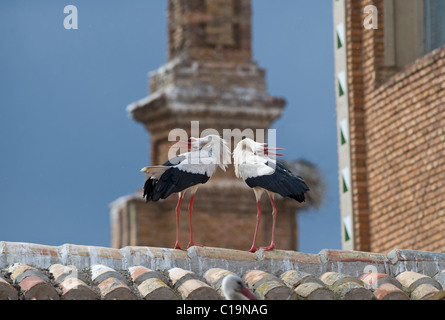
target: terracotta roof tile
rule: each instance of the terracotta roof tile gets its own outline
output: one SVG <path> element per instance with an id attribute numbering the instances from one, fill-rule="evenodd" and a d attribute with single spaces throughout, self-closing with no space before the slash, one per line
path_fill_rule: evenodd
<path id="1" fill-rule="evenodd" d="M 200 276 L 195 273 L 191 271 L 185 270 L 181 268 L 175 267 L 176 268 L 169 269 L 168 273 L 174 287 L 184 300 L 200 300 L 204 299 L 211 300 L 215 300 L 219 299 L 217 292 L 210 286 L 202 280 Z"/>
<path id="2" fill-rule="evenodd" d="M 397 280 L 402 284 L 405 289 L 410 295 L 411 299 L 418 300 L 426 299 L 431 295 L 436 294 L 443 289 L 441 284 L 439 282 L 432 278 L 420 273 L 409 271 L 405 271 L 397 276 Z"/>
<path id="3" fill-rule="evenodd" d="M 393 277 L 387 274 L 379 273 L 365 273 L 359 276 L 359 279 L 362 280 L 366 288 L 374 290 L 374 294 L 377 299 L 382 300 L 408 300 L 409 296 L 404 292 L 401 284 Z"/>
<path id="4" fill-rule="evenodd" d="M 20 292 L 23 296 L 25 300 L 59 300 L 59 295 L 56 289 L 50 284 L 49 279 L 43 272 L 31 266 L 25 264 L 17 263 L 9 267 L 10 276 L 14 283 L 20 288 Z"/>
<path id="5" fill-rule="evenodd" d="M 289 270 L 281 275 L 281 280 L 285 282 L 289 287 L 294 288 L 295 293 L 297 299 L 304 300 L 334 300 L 335 298 L 333 294 L 325 285 L 321 280 L 317 278 L 313 275 L 308 273 L 295 270 Z"/>
<path id="6" fill-rule="evenodd" d="M 98 299 L 97 293 L 89 287 L 86 283 L 81 280 L 77 278 L 68 278 L 63 281 L 58 285 L 61 290 L 61 300 L 94 300 Z"/>
<path id="7" fill-rule="evenodd" d="M 53 264 L 48 269 L 53 278 L 55 286 L 59 288 L 61 292 L 60 296 L 62 300 L 95 300 L 99 298 L 96 292 L 86 284 L 88 278 L 84 273 L 80 272 L 76 267 L 72 266 L 66 266 L 59 264 Z"/>
<path id="8" fill-rule="evenodd" d="M 17 300 L 18 298 L 18 292 L 11 284 L 7 282 L 4 276 L 0 273 L 0 300 Z"/>
<path id="9" fill-rule="evenodd" d="M 0 242 L 0 300 L 48 299 L 83 300 L 90 299 L 143 300 L 160 299 L 165 300 L 224 299 L 221 289 L 222 279 L 229 274 L 236 274 L 244 280 L 251 291 L 260 299 L 342 300 L 357 299 L 376 300 L 409 300 L 445 299 L 445 254 L 441 253 L 396 249 L 386 255 L 373 253 L 337 250 L 323 250 L 317 255 L 284 250 L 248 252 L 228 249 L 204 247 L 191 247 L 186 251 L 162 248 L 144 247 L 127 247 L 120 249 L 73 245 L 52 246 L 24 243 Z"/>
<path id="10" fill-rule="evenodd" d="M 260 299 L 269 300 L 292 300 L 296 298 L 295 292 L 280 279 L 277 277 L 271 274 L 261 270 L 251 270 L 243 275 L 243 280 L 245 280 L 248 285 L 256 294 Z"/>
<path id="11" fill-rule="evenodd" d="M 365 288 L 363 281 L 356 277 L 346 275 L 341 273 L 333 272 L 326 272 L 319 277 L 332 292 L 333 292 L 337 299 L 342 300 L 371 300 L 375 298 L 371 290 Z"/>
<path id="12" fill-rule="evenodd" d="M 101 296 L 102 300 L 134 300 L 138 297 L 135 295 L 127 284 L 127 281 L 123 275 L 115 270 L 109 267 L 100 264 L 96 264 L 91 267 L 91 278 L 94 284 L 96 284 Z"/>
<path id="13" fill-rule="evenodd" d="M 384 283 L 380 285 L 379 285 L 377 289 L 374 292 L 374 294 L 378 300 L 408 300 L 410 299 L 408 295 L 402 290 L 396 286 L 390 283 Z"/>
<path id="14" fill-rule="evenodd" d="M 132 280 L 142 298 L 149 300 L 175 300 L 179 298 L 172 289 L 168 285 L 168 279 L 160 272 L 152 270 L 142 266 L 136 266 L 134 267 L 130 267 L 129 270 Z"/>
<path id="15" fill-rule="evenodd" d="M 231 274 L 235 274 L 235 273 L 225 269 L 219 268 L 211 268 L 205 272 L 204 277 L 207 282 L 208 283 L 214 288 L 219 295 L 221 299 L 224 299 L 224 295 L 221 288 L 224 277 Z"/>

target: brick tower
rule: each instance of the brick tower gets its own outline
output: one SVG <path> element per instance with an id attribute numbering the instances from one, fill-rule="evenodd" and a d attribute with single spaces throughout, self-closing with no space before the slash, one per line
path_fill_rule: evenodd
<path id="1" fill-rule="evenodd" d="M 270 96 L 266 93 L 265 72 L 252 60 L 251 43 L 251 0 L 168 0 L 168 62 L 150 75 L 149 96 L 128 106 L 128 110 L 136 121 L 141 122 L 150 133 L 151 165 L 161 164 L 166 161 L 169 148 L 172 143 L 168 141 L 169 132 L 177 127 L 190 133 L 192 121 L 199 121 L 199 135 L 207 128 L 216 129 L 222 137 L 224 130 L 268 129 L 272 122 L 280 116 L 285 104 L 284 99 Z M 256 221 L 256 210 L 254 193 L 240 180 L 235 178 L 232 164 L 225 173 L 219 169 L 209 182 L 199 188 L 195 198 L 193 216 L 194 239 L 198 244 L 248 250 L 250 246 Z M 112 246 L 141 245 L 172 247 L 175 239 L 175 208 L 178 198 L 173 195 L 165 200 L 146 204 L 139 192 L 133 195 L 122 197 L 111 204 Z M 299 205 L 296 201 L 277 199 L 278 216 L 276 229 L 278 249 L 296 249 L 297 241 L 296 210 Z M 262 204 L 263 214 L 257 244 L 268 245 L 271 234 L 271 208 L 265 195 Z M 188 243 L 189 229 L 187 206 L 189 198 L 187 193 L 181 205 L 180 232 L 180 242 L 184 247 Z"/>

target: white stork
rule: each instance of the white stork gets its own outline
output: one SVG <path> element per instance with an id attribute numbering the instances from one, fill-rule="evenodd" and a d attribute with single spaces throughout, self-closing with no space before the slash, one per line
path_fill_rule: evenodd
<path id="1" fill-rule="evenodd" d="M 258 298 L 246 288 L 241 278 L 235 275 L 232 274 L 225 276 L 222 282 L 222 289 L 224 296 L 226 300 L 258 300 Z"/>
<path id="2" fill-rule="evenodd" d="M 276 192 L 283 197 L 289 197 L 299 202 L 305 201 L 305 192 L 310 191 L 302 177 L 293 175 L 285 166 L 270 158 L 267 154 L 282 155 L 270 152 L 270 150 L 283 150 L 280 148 L 269 148 L 264 144 L 256 142 L 248 137 L 239 142 L 234 150 L 233 154 L 235 173 L 238 178 L 242 178 L 249 187 L 253 188 L 257 203 L 257 221 L 252 245 L 249 252 L 254 252 L 258 249 L 255 246 L 256 238 L 261 215 L 260 200 L 264 190 L 268 193 L 273 209 L 272 214 L 273 219 L 271 244 L 267 247 L 263 247 L 264 250 L 271 250 L 275 248 L 275 225 L 277 213 L 274 201 L 274 196 Z"/>
<path id="3" fill-rule="evenodd" d="M 230 150 L 227 145 L 226 141 L 217 135 L 209 135 L 202 138 L 190 138 L 187 142 L 188 146 L 192 146 L 193 151 L 181 154 L 167 161 L 159 166 L 152 166 L 144 167 L 141 171 L 146 173 L 147 179 L 144 185 L 144 191 L 143 196 L 147 202 L 166 198 L 173 193 L 178 193 L 179 197 L 176 208 L 176 238 L 175 249 L 182 249 L 179 244 L 179 223 L 180 205 L 184 194 L 187 190 L 191 190 L 191 196 L 188 208 L 189 213 L 190 239 L 188 247 L 195 245 L 193 240 L 192 223 L 192 212 L 194 196 L 200 184 L 206 183 L 219 166 L 224 172 L 230 162 Z M 181 142 L 185 143 L 184 141 L 180 141 L 174 146 L 179 147 Z"/>

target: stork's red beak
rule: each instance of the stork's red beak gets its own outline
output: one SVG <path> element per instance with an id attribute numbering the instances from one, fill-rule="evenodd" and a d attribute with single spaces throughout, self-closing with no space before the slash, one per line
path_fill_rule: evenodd
<path id="1" fill-rule="evenodd" d="M 241 291 L 241 293 L 245 296 L 250 300 L 257 300 L 259 299 L 246 288 L 243 288 Z"/>
<path id="2" fill-rule="evenodd" d="M 284 154 L 278 153 L 270 152 L 270 150 L 284 150 L 284 148 L 278 148 L 264 147 L 264 152 L 265 154 L 269 154 L 281 156 L 284 156 Z"/>

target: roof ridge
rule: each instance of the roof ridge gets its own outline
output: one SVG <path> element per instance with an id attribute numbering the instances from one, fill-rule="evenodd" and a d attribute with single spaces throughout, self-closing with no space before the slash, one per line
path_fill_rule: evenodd
<path id="1" fill-rule="evenodd" d="M 151 269 L 164 271 L 176 267 L 192 271 L 201 277 L 209 268 L 218 267 L 240 274 L 252 269 L 260 269 L 271 274 L 278 275 L 286 271 L 293 269 L 309 273 L 319 277 L 322 273 L 330 271 L 355 276 L 368 272 L 378 272 L 396 276 L 402 272 L 409 271 L 419 272 L 432 277 L 445 268 L 445 253 L 402 249 L 395 249 L 387 254 L 333 249 L 323 249 L 318 254 L 306 253 L 288 250 L 279 250 L 265 251 L 261 249 L 254 253 L 232 249 L 209 247 L 192 247 L 185 251 L 174 249 L 143 246 L 127 246 L 120 249 L 85 245 L 64 244 L 59 246 L 54 246 L 31 243 L 0 241 L 0 270 L 16 263 L 20 263 L 44 269 L 54 264 L 71 265 L 79 269 L 83 269 L 98 264 L 117 270 L 127 270 L 131 267 L 141 265 Z"/>

